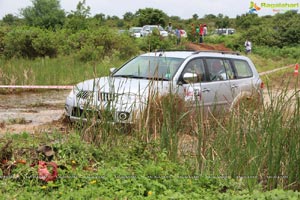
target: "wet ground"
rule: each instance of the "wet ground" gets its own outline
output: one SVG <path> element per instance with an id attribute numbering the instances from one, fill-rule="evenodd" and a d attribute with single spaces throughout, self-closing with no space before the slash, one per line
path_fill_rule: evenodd
<path id="1" fill-rule="evenodd" d="M 13 132 L 20 132 L 27 131 L 34 132 L 39 130 L 40 132 L 41 127 L 46 128 L 50 128 L 45 125 L 53 126 L 54 122 L 58 121 L 62 119 L 64 115 L 64 106 L 65 100 L 70 90 L 47 90 L 45 91 L 27 91 L 15 93 L 4 94 L 0 94 L 0 133 Z"/>

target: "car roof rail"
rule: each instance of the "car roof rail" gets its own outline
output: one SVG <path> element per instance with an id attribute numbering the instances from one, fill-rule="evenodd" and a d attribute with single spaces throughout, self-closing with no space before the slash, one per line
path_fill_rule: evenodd
<path id="1" fill-rule="evenodd" d="M 161 52 L 190 52 L 194 53 L 196 51 L 191 50 L 179 49 L 156 49 L 151 51 L 149 51 L 154 53 Z"/>
<path id="2" fill-rule="evenodd" d="M 198 50 L 196 51 L 192 54 L 207 53 L 215 53 L 228 54 L 237 55 L 241 55 L 240 52 L 228 51 L 213 50 Z"/>

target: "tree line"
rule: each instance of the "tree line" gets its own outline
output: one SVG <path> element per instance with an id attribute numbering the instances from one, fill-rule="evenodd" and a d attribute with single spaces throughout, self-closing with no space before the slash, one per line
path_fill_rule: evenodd
<path id="1" fill-rule="evenodd" d="M 146 24 L 159 24 L 164 27 L 171 22 L 173 27 L 177 27 L 187 30 L 188 34 L 191 32 L 191 24 L 195 24 L 206 23 L 210 32 L 217 28 L 235 28 L 239 34 L 235 39 L 231 41 L 233 50 L 241 48 L 241 41 L 248 38 L 254 44 L 258 46 L 282 48 L 287 47 L 297 47 L 300 43 L 300 16 L 297 12 L 290 11 L 272 16 L 266 16 L 260 17 L 255 14 L 244 14 L 235 18 L 230 18 L 221 14 L 216 15 L 210 14 L 204 15 L 201 19 L 197 14 L 193 14 L 190 19 L 182 19 L 177 16 L 169 16 L 161 10 L 153 8 L 140 9 L 134 13 L 128 11 L 124 14 L 122 19 L 116 16 L 109 16 L 102 13 L 91 16 L 90 7 L 86 5 L 85 0 L 79 1 L 75 10 L 68 13 L 61 8 L 59 0 L 33 0 L 31 5 L 20 10 L 20 17 L 9 14 L 5 15 L 0 22 L 0 55 L 6 58 L 23 57 L 28 58 L 32 58 L 45 56 L 54 57 L 61 55 L 76 55 L 83 60 L 100 59 L 113 53 L 125 58 L 132 56 L 140 51 L 149 50 L 149 43 L 151 43 L 151 49 L 160 48 L 170 48 L 174 45 L 173 41 L 167 41 L 154 37 L 135 42 L 127 35 L 119 35 L 117 29 L 128 29 L 133 26 L 142 26 Z"/>

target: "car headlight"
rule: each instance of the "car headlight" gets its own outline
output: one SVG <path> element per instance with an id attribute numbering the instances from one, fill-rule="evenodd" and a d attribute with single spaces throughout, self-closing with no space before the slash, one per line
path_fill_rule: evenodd
<path id="1" fill-rule="evenodd" d="M 128 112 L 118 112 L 117 116 L 118 118 L 118 120 L 123 121 L 129 120 L 128 119 L 130 115 L 130 113 Z"/>

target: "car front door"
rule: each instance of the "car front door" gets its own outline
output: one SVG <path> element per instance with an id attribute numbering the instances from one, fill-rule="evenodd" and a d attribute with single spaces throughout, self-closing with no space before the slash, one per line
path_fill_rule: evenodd
<path id="1" fill-rule="evenodd" d="M 186 66 L 182 73 L 183 86 L 185 94 L 185 101 L 191 102 L 195 105 L 203 106 L 207 110 L 213 112 L 218 111 L 222 108 L 229 107 L 234 98 L 230 81 L 233 77 L 233 72 L 229 60 L 224 60 L 220 58 L 196 58 L 198 59 L 191 60 Z"/>
<path id="2" fill-rule="evenodd" d="M 234 91 L 233 93 L 234 88 L 232 88 L 231 81 L 234 77 L 234 74 L 229 60 L 218 58 L 206 58 L 205 61 L 208 74 L 208 79 L 209 81 L 202 86 L 203 100 L 205 105 L 211 109 L 211 110 L 215 110 L 220 111 L 220 109 L 229 108 L 234 98 Z"/>
<path id="3" fill-rule="evenodd" d="M 183 71 L 181 75 L 182 85 L 184 92 L 185 101 L 189 102 L 190 103 L 194 106 L 196 104 L 202 104 L 202 94 L 201 90 L 202 84 L 206 82 L 205 68 L 203 59 L 196 58 L 188 62 Z"/>

